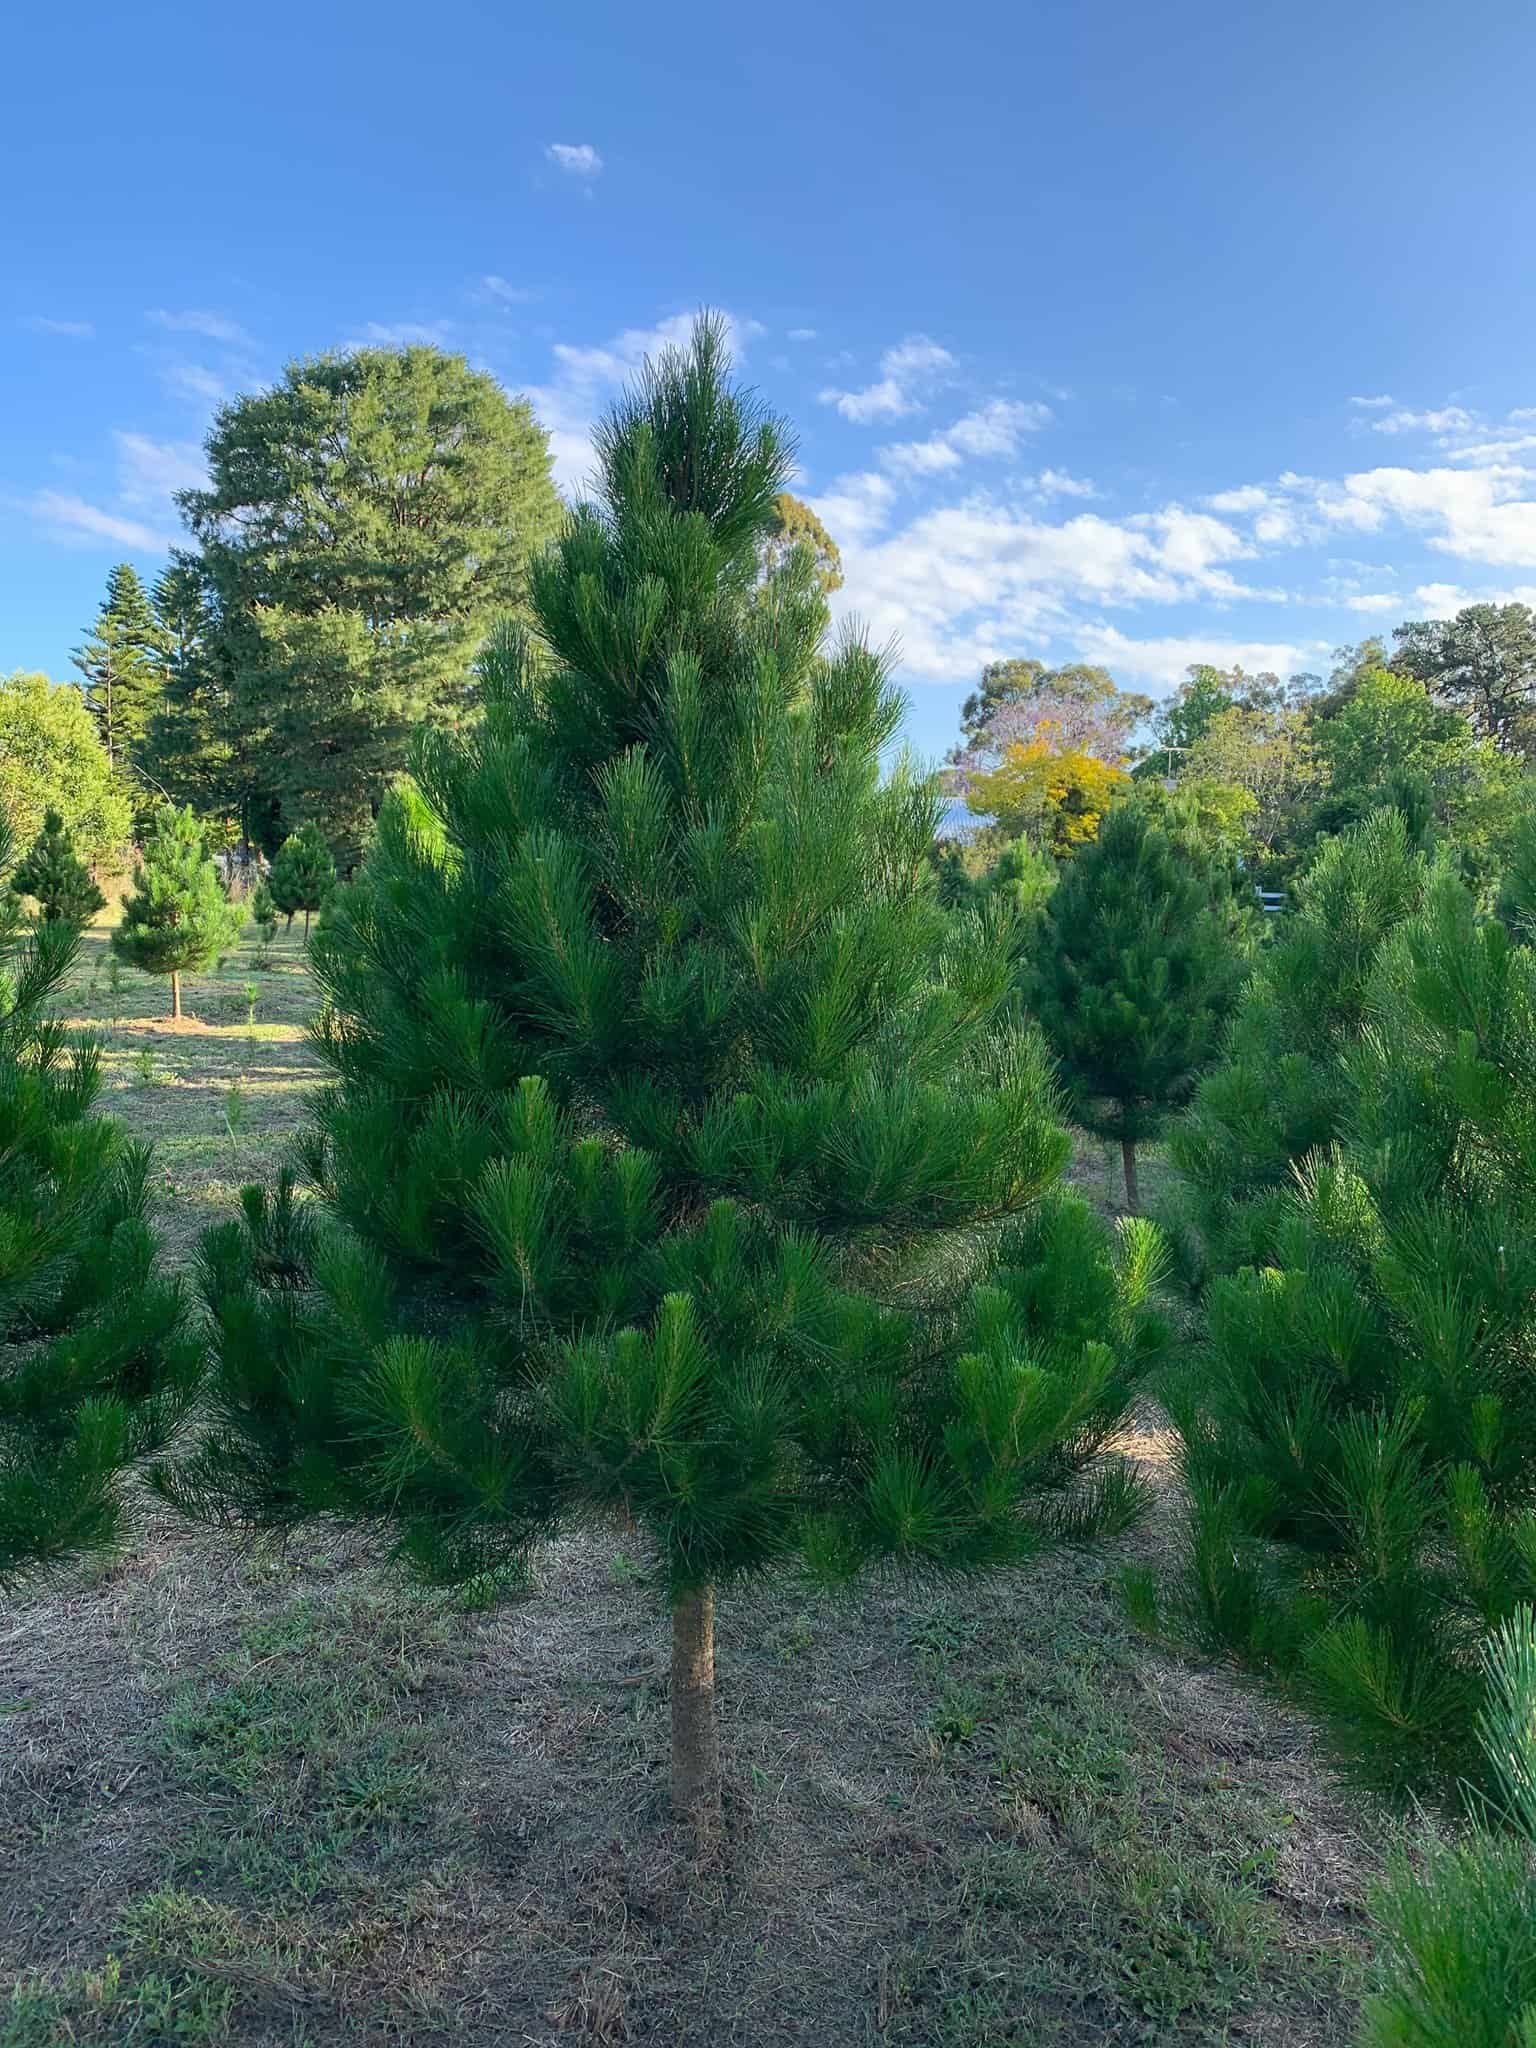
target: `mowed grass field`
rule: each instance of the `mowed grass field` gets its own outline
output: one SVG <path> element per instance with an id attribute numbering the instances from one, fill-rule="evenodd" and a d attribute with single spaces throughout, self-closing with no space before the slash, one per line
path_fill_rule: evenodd
<path id="1" fill-rule="evenodd" d="M 1092 2043 L 1327 2048 L 1348 2040 L 1369 1954 L 1366 1897 L 1398 1826 L 1332 1776 L 1297 1717 L 1228 1676 L 1170 1659 L 1138 1638 L 1119 1613 L 1114 1580 L 1125 1559 L 1169 1553 L 1180 1509 L 1166 1444 L 1151 1418 L 1124 1443 L 1159 1488 L 1153 1523 L 1116 1553 L 1054 1556 L 1029 1573 L 972 1583 L 875 1582 L 833 1601 L 789 1579 L 733 1590 L 722 1599 L 720 1666 L 731 1832 L 720 1857 L 702 1867 L 667 1815 L 666 1629 L 636 1535 L 576 1532 L 539 1558 L 531 1582 L 495 1606 L 403 1585 L 356 1531 L 320 1527 L 284 1547 L 180 1527 L 147 1501 L 122 1553 L 11 1602 L 0 1617 L 0 1872 L 0 2048 L 76 2043 L 342 2048 L 342 2044 L 620 2044 L 1083 2048 Z M 315 998 L 296 931 L 263 960 L 252 933 L 220 972 L 186 980 L 187 1023 L 171 1028 L 165 985 L 125 971 L 112 989 L 103 930 L 92 934 L 69 993 L 68 1012 L 105 1033 L 106 1105 L 156 1145 L 159 1219 L 170 1257 L 185 1263 L 204 1224 L 230 1213 L 238 1184 L 276 1168 L 319 1072 L 302 1035 Z M 1099 1148 L 1085 1148 L 1077 1179 L 1110 1207 L 1119 1188 Z"/>

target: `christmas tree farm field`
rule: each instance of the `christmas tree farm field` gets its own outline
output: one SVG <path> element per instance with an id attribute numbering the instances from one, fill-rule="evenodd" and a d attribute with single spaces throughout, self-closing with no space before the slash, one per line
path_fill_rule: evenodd
<path id="1" fill-rule="evenodd" d="M 575 1537 L 541 1552 L 531 1582 L 496 1601 L 410 1590 L 324 1528 L 297 1547 L 235 1549 L 148 1510 L 126 1550 L 15 1604 L 0 1636 L 0 1967 L 17 1988 L 0 2021 L 4 2048 L 83 2042 L 284 2044 L 615 2043 L 1058 2044 L 1318 2044 L 1348 2039 L 1366 1966 L 1365 1896 L 1390 1843 L 1372 1808 L 1336 1785 L 1283 1707 L 1149 1649 L 1118 1615 L 1115 1554 L 1071 1555 L 975 1585 L 878 1580 L 836 1599 L 771 1579 L 722 1610 L 727 1836 L 703 1866 L 667 1801 L 665 1631 L 635 1589 L 646 1560 L 619 1538 Z M 1133 1445 L 1155 1484 L 1167 1480 L 1151 1433 Z M 1157 1516 L 1132 1547 L 1166 1541 Z"/>

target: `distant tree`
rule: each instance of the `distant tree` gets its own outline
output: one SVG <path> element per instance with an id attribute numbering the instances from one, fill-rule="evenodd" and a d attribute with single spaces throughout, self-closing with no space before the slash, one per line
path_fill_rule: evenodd
<path id="1" fill-rule="evenodd" d="M 1140 1211 L 1136 1148 L 1159 1135 L 1216 1056 L 1247 967 L 1245 916 L 1233 898 L 1227 864 L 1205 859 L 1188 840 L 1177 842 L 1153 823 L 1139 804 L 1129 803 L 1110 812 L 1098 836 L 1062 872 L 1021 970 L 1024 999 L 1055 1053 L 1073 1117 L 1086 1131 L 1120 1142 L 1128 1210 Z"/>
<path id="2" fill-rule="evenodd" d="M 119 958 L 149 974 L 170 976 L 172 1020 L 182 1018 L 180 974 L 200 969 L 237 940 L 244 921 L 242 910 L 228 901 L 202 831 L 190 810 L 167 806 L 157 813 L 134 876 L 134 892 L 124 903 L 121 921 L 111 934 L 111 945 Z"/>
<path id="3" fill-rule="evenodd" d="M 79 949 L 79 925 L 67 915 L 43 921 L 26 937 L 13 878 L 0 892 L 0 1587 L 9 1588 L 31 1572 L 108 1544 L 124 1517 L 121 1480 L 128 1466 L 164 1442 L 195 1391 L 204 1347 L 190 1329 L 183 1292 L 155 1269 L 155 1242 L 147 1224 L 149 1154 L 114 1123 L 90 1114 L 99 1088 L 99 1049 L 72 1039 L 51 1011 Z M 0 813 L 0 885 L 10 867 L 16 840 Z"/>
<path id="4" fill-rule="evenodd" d="M 41 828 L 47 811 L 56 810 L 88 863 L 111 860 L 128 841 L 132 807 L 122 782 L 115 776 L 80 691 L 72 685 L 52 683 L 45 675 L 18 671 L 0 680 L 0 804 L 21 844 L 31 840 Z"/>
<path id="5" fill-rule="evenodd" d="M 1396 630 L 1393 666 L 1423 682 L 1432 694 L 1467 715 L 1478 734 L 1527 759 L 1536 757 L 1536 617 L 1525 603 L 1513 602 L 1503 606 L 1481 604 L 1465 608 L 1449 620 L 1407 622 Z"/>
<path id="6" fill-rule="evenodd" d="M 1050 668 L 1033 657 L 990 662 L 983 670 L 980 687 L 962 705 L 962 741 L 955 757 L 963 764 L 997 756 L 1014 743 L 1029 743 L 1044 722 L 1060 734 L 1063 744 L 1118 762 L 1127 754 L 1134 731 L 1153 709 L 1151 698 L 1121 690 L 1105 668 L 1079 663 Z"/>
<path id="7" fill-rule="evenodd" d="M 156 658 L 156 624 L 139 577 L 131 565 L 123 562 L 110 571 L 106 595 L 89 638 L 71 657 L 83 679 L 86 701 L 113 770 L 128 770 L 162 692 L 162 674 Z"/>
<path id="8" fill-rule="evenodd" d="M 43 923 L 61 922 L 83 928 L 107 901 L 74 851 L 73 842 L 60 814 L 52 809 L 46 813 L 41 831 L 24 858 L 16 865 L 9 884 L 14 895 L 32 898 L 38 905 Z"/>
<path id="9" fill-rule="evenodd" d="M 263 791 L 259 754 L 236 711 L 225 636 L 219 630 L 214 596 L 197 558 L 178 552 L 151 590 L 151 603 L 156 627 L 155 656 L 161 672 L 160 698 L 135 755 L 136 767 L 152 794 L 189 806 L 210 825 L 223 821 L 230 842 L 248 844 L 268 831 L 273 799 Z"/>
<path id="10" fill-rule="evenodd" d="M 262 881 L 253 893 L 250 904 L 251 916 L 260 934 L 264 952 L 271 946 L 276 934 L 277 923 L 280 912 L 266 881 Z"/>
<path id="11" fill-rule="evenodd" d="M 1178 781 L 1242 788 L 1254 801 L 1248 825 L 1256 880 L 1286 882 L 1303 856 L 1314 803 L 1323 785 L 1313 720 L 1304 709 L 1280 705 L 1267 708 L 1237 703 L 1215 714 L 1181 760 Z"/>
<path id="12" fill-rule="evenodd" d="M 318 813 L 355 850 L 418 724 L 456 728 L 474 711 L 471 660 L 495 617 L 524 603 L 529 563 L 565 516 L 551 480 L 546 437 L 524 402 L 509 399 L 495 378 L 431 347 L 361 350 L 294 363 L 275 388 L 223 406 L 208 441 L 209 484 L 178 499 L 198 547 L 197 569 L 209 592 L 211 687 L 229 691 L 228 722 L 211 729 L 259 770 L 266 792 L 289 818 Z"/>
<path id="13" fill-rule="evenodd" d="M 826 596 L 842 587 L 844 581 L 840 551 L 814 510 L 801 499 L 785 491 L 775 501 L 773 522 L 762 550 L 764 569 L 769 573 L 777 569 L 786 554 L 802 545 L 810 550 L 821 589 Z"/>
<path id="14" fill-rule="evenodd" d="M 967 803 L 977 815 L 994 817 L 1005 835 L 1026 837 L 1033 846 L 1058 858 L 1067 858 L 1096 835 L 1103 816 L 1117 796 L 1132 786 L 1124 768 L 1068 741 L 1050 721 L 1044 721 L 1029 740 L 1007 744 L 993 769 L 967 771 Z"/>
<path id="15" fill-rule="evenodd" d="M 313 912 L 317 911 L 336 882 L 335 863 L 323 832 L 311 820 L 287 838 L 273 862 L 265 887 L 276 910 L 286 916 L 289 931 L 296 913 L 303 911 L 306 942 Z"/>

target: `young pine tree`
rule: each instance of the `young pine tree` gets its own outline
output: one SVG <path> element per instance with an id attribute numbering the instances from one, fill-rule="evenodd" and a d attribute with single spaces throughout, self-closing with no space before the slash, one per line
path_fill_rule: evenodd
<path id="1" fill-rule="evenodd" d="M 105 899 L 84 863 L 76 856 L 73 841 L 58 811 L 49 810 L 37 839 L 11 874 L 10 887 L 13 895 L 32 898 L 38 905 L 40 917 L 45 923 L 62 922 L 81 929 L 105 906 Z"/>
<path id="2" fill-rule="evenodd" d="M 1207 1331 L 1184 1384 L 1169 1391 L 1192 1497 L 1192 1544 L 1182 1603 L 1199 1636 L 1259 1664 L 1304 1692 L 1347 1752 L 1389 1785 L 1449 1789 L 1479 1769 L 1474 1727 L 1484 1690 L 1478 1642 L 1536 1594 L 1536 984 L 1536 953 L 1516 944 L 1452 873 L 1432 878 L 1423 909 L 1381 944 L 1364 993 L 1357 1041 L 1341 1058 L 1336 1142 L 1308 1154 L 1272 1213 L 1266 1262 L 1215 1278 L 1205 1292 Z"/>
<path id="3" fill-rule="evenodd" d="M 1219 1062 L 1199 1079 L 1191 1105 L 1170 1129 L 1167 1149 L 1179 1181 L 1167 1216 L 1187 1278 L 1197 1293 L 1210 1275 L 1270 1264 L 1301 1160 L 1339 1135 L 1349 1102 L 1345 1058 L 1360 1040 L 1370 977 L 1383 943 L 1422 906 L 1431 871 L 1400 814 L 1385 811 L 1325 844 L 1295 892 L 1295 909 L 1281 917 L 1243 993 Z"/>
<path id="4" fill-rule="evenodd" d="M 1247 938 L 1228 873 L 1193 844 L 1170 837 L 1136 804 L 1112 809 L 1097 837 L 1064 866 L 1022 970 L 1026 1006 L 1039 1021 L 1058 1061 L 1073 1117 L 1085 1130 L 1120 1142 L 1128 1210 L 1138 1213 L 1137 1146 L 1160 1135 L 1174 1111 L 1187 1101 L 1203 1069 L 1214 1059 L 1247 966 Z"/>
<path id="5" fill-rule="evenodd" d="M 252 896 L 250 906 L 252 920 L 256 925 L 260 935 L 264 955 L 268 952 L 275 938 L 277 923 L 280 911 L 265 880 L 259 883 Z"/>
<path id="6" fill-rule="evenodd" d="M 10 1586 L 30 1571 L 109 1542 L 123 1517 L 120 1481 L 127 1466 L 162 1444 L 196 1389 L 202 1343 L 190 1332 L 182 1293 L 155 1270 L 155 1243 L 146 1221 L 148 1157 L 114 1122 L 90 1114 L 99 1084 L 96 1047 L 70 1041 L 49 1008 L 79 949 L 79 926 L 66 914 L 44 920 L 29 938 L 22 933 L 18 895 L 0 893 L 0 1586 Z M 0 814 L 0 875 L 10 866 L 14 840 Z"/>
<path id="7" fill-rule="evenodd" d="M 85 697 L 114 772 L 127 772 L 163 692 L 162 664 L 158 656 L 156 623 L 139 577 L 129 563 L 114 566 L 91 635 L 72 658 L 83 679 Z"/>
<path id="8" fill-rule="evenodd" d="M 928 856 L 941 799 L 931 785 L 879 767 L 901 713 L 879 658 L 853 640 L 824 652 L 825 607 L 803 550 L 759 589 L 759 563 L 791 457 L 782 429 L 728 383 L 720 329 L 702 323 L 686 353 L 667 353 L 598 431 L 603 486 L 533 573 L 532 606 L 545 654 L 505 630 L 483 661 L 485 721 L 471 736 L 420 740 L 413 788 L 386 801 L 364 870 L 314 937 L 312 964 L 329 1001 L 317 1039 L 334 1075 L 308 1157 L 335 1225 L 320 1228 L 286 1184 L 205 1242 L 204 1286 L 215 1320 L 217 1423 L 200 1456 L 162 1480 L 186 1508 L 281 1524 L 324 1509 L 377 1520 L 416 1566 L 450 1580 L 493 1572 L 574 1516 L 626 1515 L 647 1530 L 672 1624 L 673 1797 L 707 1829 L 719 1809 L 713 1623 L 717 1590 L 795 1564 L 834 1580 L 882 1559 L 928 1569 L 1002 1564 L 1117 1523 L 1135 1492 L 1118 1468 L 1070 1487 L 1114 1423 L 1158 1330 L 1147 1306 L 1158 1254 L 1147 1227 L 1112 1237 L 1080 1203 L 1043 1198 L 1066 1158 L 1038 1043 L 1006 1028 L 1014 921 L 1006 905 L 956 918 L 937 902 Z"/>
<path id="9" fill-rule="evenodd" d="M 272 864 L 266 887 L 274 905 L 286 918 L 289 931 L 296 913 L 303 911 L 306 943 L 312 914 L 319 909 L 336 881 L 336 870 L 329 845 L 319 826 L 310 820 L 286 839 Z"/>
<path id="10" fill-rule="evenodd" d="M 124 903 L 121 923 L 112 931 L 111 944 L 118 957 L 147 973 L 170 976 L 172 1021 L 182 1018 L 180 974 L 201 969 L 237 940 L 244 921 L 240 908 L 228 901 L 202 832 L 190 809 L 180 810 L 167 806 L 157 812 L 134 877 L 134 892 Z"/>

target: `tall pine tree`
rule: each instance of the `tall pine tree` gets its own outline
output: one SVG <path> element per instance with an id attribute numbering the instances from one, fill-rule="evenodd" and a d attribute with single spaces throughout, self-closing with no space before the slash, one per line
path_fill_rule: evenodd
<path id="1" fill-rule="evenodd" d="M 1074 1118 L 1083 1128 L 1121 1144 L 1127 1209 L 1138 1212 L 1137 1146 L 1162 1134 L 1173 1112 L 1187 1102 L 1202 1071 L 1215 1057 L 1247 965 L 1245 921 L 1232 890 L 1230 871 L 1189 840 L 1174 840 L 1135 803 L 1111 810 L 1096 839 L 1075 854 L 1050 897 L 1022 973 L 1025 999 L 1056 1054 Z"/>
<path id="2" fill-rule="evenodd" d="M 162 681 L 160 700 L 137 751 L 136 766 L 152 792 L 174 803 L 190 805 L 201 818 L 228 820 L 241 844 L 247 845 L 269 832 L 273 799 L 264 791 L 260 751 L 236 712 L 225 637 L 220 629 L 215 598 L 198 558 L 178 552 L 150 593 Z"/>
<path id="3" fill-rule="evenodd" d="M 240 907 L 228 901 L 202 831 L 190 810 L 165 807 L 157 812 L 134 877 L 134 892 L 124 901 L 121 921 L 112 931 L 111 944 L 118 957 L 149 974 L 170 976 L 172 1021 L 182 1019 L 181 973 L 205 968 L 220 951 L 236 943 L 245 922 Z"/>
<path id="4" fill-rule="evenodd" d="M 720 328 L 704 323 L 687 351 L 668 353 L 598 430 L 603 490 L 532 574 L 540 656 L 507 631 L 484 662 L 484 729 L 418 743 L 414 790 L 389 799 L 363 872 L 316 934 L 311 954 L 328 1002 L 318 1041 L 334 1075 L 307 1157 L 334 1225 L 282 1186 L 205 1242 L 205 1289 L 215 1318 L 217 1424 L 198 1456 L 161 1482 L 187 1508 L 281 1524 L 326 1509 L 383 1523 L 405 1558 L 450 1581 L 493 1570 L 572 1517 L 624 1513 L 646 1528 L 672 1625 L 673 1798 L 707 1828 L 719 1811 L 713 1617 L 717 1589 L 796 1562 L 834 1580 L 881 1559 L 927 1569 L 1002 1564 L 1116 1524 L 1136 1491 L 1116 1465 L 1074 1486 L 1121 1412 L 1152 1343 L 1156 1237 L 1145 1225 L 1112 1236 L 1080 1203 L 1046 1195 L 1066 1158 L 1037 1041 L 1008 1025 L 1014 922 L 1004 902 L 959 918 L 938 904 L 928 855 L 942 799 L 932 784 L 879 766 L 902 713 L 880 659 L 855 640 L 824 651 L 825 609 L 807 553 L 793 550 L 765 595 L 758 566 L 791 459 L 783 429 L 728 383 Z"/>
<path id="5" fill-rule="evenodd" d="M 121 1478 L 127 1467 L 163 1443 L 195 1390 L 203 1357 L 181 1290 L 157 1271 L 155 1242 L 147 1223 L 148 1151 L 129 1142 L 121 1126 L 91 1113 L 100 1082 L 97 1047 L 72 1040 L 50 1011 L 79 947 L 79 926 L 68 916 L 51 917 L 26 937 L 15 890 L 0 888 L 0 1585 L 110 1541 L 123 1517 Z M 10 869 L 15 846 L 10 826 L 0 813 L 0 878 Z"/>
<path id="6" fill-rule="evenodd" d="M 71 658 L 82 677 L 87 702 L 114 772 L 127 772 L 163 692 L 163 675 L 156 655 L 156 623 L 136 570 L 128 563 L 114 566 L 91 635 Z"/>

